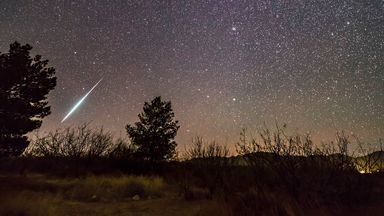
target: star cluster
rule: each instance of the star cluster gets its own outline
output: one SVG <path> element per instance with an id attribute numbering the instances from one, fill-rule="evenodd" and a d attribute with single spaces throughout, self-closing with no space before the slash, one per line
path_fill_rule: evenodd
<path id="1" fill-rule="evenodd" d="M 285 1 L 263 0 L 210 0 L 194 1 L 185 0 L 87 1 L 33 0 L 26 1 L 8 0 L 0 2 L 0 51 L 8 51 L 8 45 L 15 40 L 33 45 L 33 53 L 43 55 L 57 71 L 58 83 L 56 88 L 50 95 L 49 100 L 52 107 L 52 114 L 44 120 L 41 130 L 47 131 L 84 122 L 101 125 L 118 135 L 125 136 L 124 125 L 135 122 L 144 102 L 160 95 L 167 100 L 171 100 L 176 116 L 181 125 L 177 139 L 181 147 L 187 145 L 195 135 L 230 145 L 236 142 L 241 128 L 245 127 L 253 131 L 265 123 L 272 126 L 276 120 L 302 132 L 311 132 L 316 140 L 332 139 L 337 129 L 352 132 L 372 143 L 384 135 L 384 2 L 372 0 L 319 1 L 315 0 L 289 0 Z M 73 104 L 101 78 L 104 79 L 82 106 L 62 125 L 60 121 Z"/>

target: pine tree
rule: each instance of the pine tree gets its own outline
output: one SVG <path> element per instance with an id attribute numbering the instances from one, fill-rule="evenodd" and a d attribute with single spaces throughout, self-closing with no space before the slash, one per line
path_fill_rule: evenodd
<path id="1" fill-rule="evenodd" d="M 170 101 L 163 102 L 160 97 L 156 97 L 149 103 L 145 102 L 142 113 L 138 115 L 140 121 L 135 123 L 134 126 L 128 125 L 126 127 L 127 132 L 131 140 L 133 145 L 137 147 L 137 155 L 143 159 L 148 160 L 153 162 L 171 159 L 176 153 L 175 149 L 177 144 L 174 140 L 175 137 L 179 128 L 178 121 L 174 119 L 174 115 Z"/>
<path id="2" fill-rule="evenodd" d="M 47 66 L 49 60 L 42 60 L 40 55 L 36 55 L 33 59 L 30 55 L 31 46 L 27 44 L 22 46 L 19 42 L 15 42 L 10 45 L 9 53 L 0 53 L 0 156 L 19 156 L 29 144 L 26 134 L 40 127 L 42 123 L 42 118 L 50 114 L 50 107 L 48 106 L 47 95 L 56 85 L 55 69 Z"/>

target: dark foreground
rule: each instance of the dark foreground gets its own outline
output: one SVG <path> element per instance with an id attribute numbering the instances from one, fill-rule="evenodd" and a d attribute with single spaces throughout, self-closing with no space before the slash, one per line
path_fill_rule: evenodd
<path id="1" fill-rule="evenodd" d="M 208 161 L 178 162 L 153 165 L 129 161 L 77 160 L 43 159 L 20 159 L 11 161 L 2 161 L 0 180 L 0 215 L 211 215 L 368 215 L 381 215 L 384 210 L 384 173 L 367 174 L 363 175 L 357 172 L 343 171 L 336 173 L 321 172 L 301 174 L 297 173 L 294 178 L 287 173 L 277 176 L 272 171 L 258 170 L 251 166 L 230 165 L 219 161 Z"/>

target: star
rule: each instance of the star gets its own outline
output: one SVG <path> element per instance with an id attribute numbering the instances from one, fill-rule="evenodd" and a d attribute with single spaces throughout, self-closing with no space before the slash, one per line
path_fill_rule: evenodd
<path id="1" fill-rule="evenodd" d="M 138 1 L 133 8 L 122 1 L 73 2 L 69 4 L 63 4 L 58 0 L 52 0 L 37 7 L 33 1 L 25 1 L 21 7 L 16 1 L 3 0 L 0 27 L 1 35 L 0 52 L 5 53 L 10 43 L 16 40 L 33 45 L 33 52 L 49 60 L 48 65 L 56 68 L 57 86 L 48 96 L 52 114 L 43 119 L 41 131 L 51 131 L 57 129 L 57 122 L 61 120 L 76 96 L 88 89 L 98 79 L 103 77 L 103 83 L 81 108 L 88 111 L 74 113 L 77 118 L 69 118 L 72 125 L 88 122 L 117 134 L 125 134 L 125 125 L 133 123 L 146 102 L 160 95 L 165 100 L 171 100 L 176 119 L 180 120 L 182 128 L 188 128 L 188 133 L 183 129 L 175 139 L 181 147 L 189 144 L 192 136 L 196 135 L 233 145 L 237 142 L 239 132 L 243 126 L 252 125 L 255 130 L 265 122 L 273 127 L 275 118 L 298 130 L 314 131 L 314 141 L 334 137 L 330 127 L 363 135 L 367 138 L 366 142 L 376 142 L 384 133 L 384 107 L 382 79 L 384 64 L 382 60 L 383 17 L 381 9 L 371 1 L 360 4 L 345 0 L 305 1 L 305 7 L 298 9 L 287 4 L 256 4 L 252 1 L 222 1 L 214 6 L 207 1 L 190 1 L 186 4 L 173 4 L 166 0 L 155 3 Z"/>

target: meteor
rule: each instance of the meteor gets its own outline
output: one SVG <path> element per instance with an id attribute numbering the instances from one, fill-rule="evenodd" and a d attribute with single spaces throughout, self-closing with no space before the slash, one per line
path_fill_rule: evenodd
<path id="1" fill-rule="evenodd" d="M 97 86 L 102 80 L 101 78 L 87 93 L 87 94 L 84 95 L 73 107 L 62 120 L 61 123 L 65 121 L 81 104 L 87 97 Z"/>

